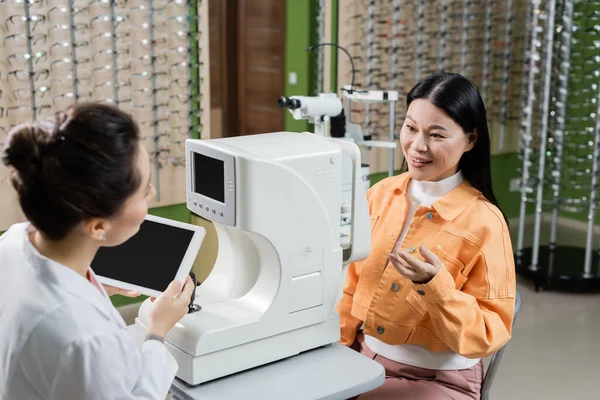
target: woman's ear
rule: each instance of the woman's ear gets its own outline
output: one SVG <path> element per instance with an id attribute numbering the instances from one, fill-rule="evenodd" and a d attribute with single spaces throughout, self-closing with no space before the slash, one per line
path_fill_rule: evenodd
<path id="1" fill-rule="evenodd" d="M 86 234 L 91 238 L 97 241 L 103 242 L 107 240 L 107 232 L 109 228 L 109 224 L 106 220 L 99 218 L 91 218 L 83 222 L 83 228 Z"/>
<path id="2" fill-rule="evenodd" d="M 478 137 L 477 134 L 477 130 L 475 129 L 474 128 L 473 132 L 467 134 L 468 138 L 468 142 L 465 151 L 469 151 L 472 150 L 476 142 Z"/>

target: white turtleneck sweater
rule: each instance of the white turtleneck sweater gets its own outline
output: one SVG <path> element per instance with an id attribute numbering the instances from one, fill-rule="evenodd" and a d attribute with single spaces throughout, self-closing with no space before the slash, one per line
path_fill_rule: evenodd
<path id="1" fill-rule="evenodd" d="M 435 370 L 458 370 L 471 368 L 478 363 L 480 359 L 468 359 L 450 350 L 439 352 L 432 352 L 422 346 L 413 344 L 397 345 L 389 345 L 369 335 L 365 335 L 365 344 L 376 353 L 384 357 L 397 362 L 417 367 Z M 405 222 L 397 243 L 395 247 L 400 248 L 416 211 L 419 206 L 424 206 L 428 207 L 462 183 L 464 179 L 460 171 L 452 176 L 437 182 L 429 182 L 410 180 L 408 188 L 409 208 Z"/>

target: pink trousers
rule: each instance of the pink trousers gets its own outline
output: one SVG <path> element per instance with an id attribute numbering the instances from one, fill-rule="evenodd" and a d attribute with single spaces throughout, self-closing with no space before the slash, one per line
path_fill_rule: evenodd
<path id="1" fill-rule="evenodd" d="M 439 400 L 444 399 L 463 400 L 469 399 L 479 400 L 483 375 L 483 365 L 481 361 L 473 367 L 465 370 L 431 370 L 407 365 L 390 360 L 375 353 L 365 345 L 363 336 L 361 332 L 352 347 L 364 355 L 375 360 L 385 367 L 386 377 L 384 384 L 378 388 L 354 398 L 356 400 L 376 400 L 399 399 L 422 400 Z"/>

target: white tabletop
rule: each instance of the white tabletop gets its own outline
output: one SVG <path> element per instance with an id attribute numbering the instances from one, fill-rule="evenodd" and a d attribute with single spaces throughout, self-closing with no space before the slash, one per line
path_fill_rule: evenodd
<path id="1" fill-rule="evenodd" d="M 171 388 L 174 400 L 221 400 L 234 399 L 257 400 L 318 400 L 343 400 L 366 392 L 376 388 L 383 384 L 385 377 L 385 372 L 382 365 L 340 344 L 336 343 L 331 345 L 305 352 L 295 356 L 193 387 L 189 386 L 179 379 L 175 379 Z"/>

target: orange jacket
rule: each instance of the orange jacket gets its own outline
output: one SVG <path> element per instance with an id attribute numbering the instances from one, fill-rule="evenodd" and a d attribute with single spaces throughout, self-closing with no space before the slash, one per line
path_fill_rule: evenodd
<path id="1" fill-rule="evenodd" d="M 495 352 L 510 339 L 515 302 L 516 287 L 514 261 L 508 228 L 499 209 L 487 201 L 480 192 L 465 181 L 430 207 L 420 206 L 417 210 L 400 249 L 413 252 L 413 256 L 423 260 L 417 248 L 423 244 L 439 256 L 444 265 L 433 279 L 425 284 L 416 284 L 402 276 L 387 260 L 402 230 L 409 204 L 407 192 L 410 175 L 406 173 L 385 179 L 374 186 L 367 193 L 371 221 L 372 239 L 372 251 L 365 260 L 349 265 L 342 297 L 338 306 L 341 320 L 341 344 L 352 345 L 360 327 L 364 321 L 364 332 L 390 345 L 419 344 L 433 351 L 451 350 L 465 357 L 472 358 L 486 357 Z"/>

